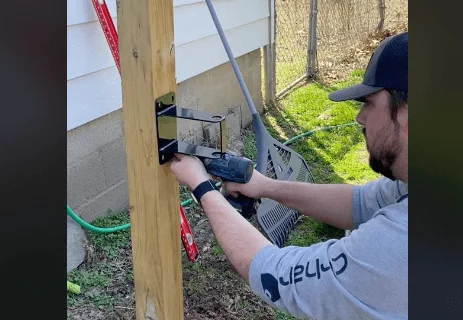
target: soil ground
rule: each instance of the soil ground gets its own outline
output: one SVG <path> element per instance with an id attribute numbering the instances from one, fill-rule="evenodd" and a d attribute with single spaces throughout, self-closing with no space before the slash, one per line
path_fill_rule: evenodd
<path id="1" fill-rule="evenodd" d="M 184 315 L 186 320 L 201 319 L 275 319 L 284 320 L 295 319 L 285 313 L 271 308 L 251 292 L 250 288 L 238 275 L 225 257 L 212 232 L 204 214 L 197 206 L 192 205 L 187 208 L 187 215 L 200 251 L 200 257 L 197 263 L 190 263 L 183 252 Z M 111 234 L 102 234 L 88 233 L 89 242 L 86 262 L 68 275 L 68 280 L 80 285 L 82 293 L 77 295 L 68 292 L 68 319 L 80 320 L 87 319 L 100 320 L 135 319 L 135 306 L 130 237 L 130 229 Z M 278 105 L 267 107 L 263 119 L 272 134 L 283 140 L 314 127 L 352 121 L 355 117 L 356 106 L 349 105 L 349 113 L 341 114 L 325 101 L 327 87 L 336 86 L 337 81 L 348 78 L 352 72 L 365 66 L 373 49 L 381 38 L 397 31 L 393 30 L 376 35 L 367 41 L 364 47 L 348 56 L 343 63 L 333 70 L 321 74 L 318 83 L 295 89 L 295 93 L 284 99 Z M 361 134 L 353 129 L 346 129 L 333 138 L 323 140 L 324 136 L 321 134 L 309 142 L 301 142 L 294 145 L 295 150 L 300 152 L 313 167 L 313 174 L 324 183 L 344 181 L 349 182 L 361 182 L 375 177 L 364 163 L 365 152 Z M 343 231 L 306 218 L 301 220 L 287 243 L 297 245 L 307 245 L 333 237 L 343 237 Z M 105 227 L 123 224 L 129 222 L 129 213 L 114 213 L 91 222 L 97 226 Z M 254 144 L 252 131 L 249 127 L 242 133 L 243 154 L 249 157 L 253 157 Z M 313 109 L 310 122 L 303 117 L 308 111 L 300 110 L 310 94 L 312 101 L 320 101 L 321 109 Z M 186 189 L 181 188 L 182 201 L 189 197 Z M 355 81 L 360 80 L 358 72 Z"/>
<path id="2" fill-rule="evenodd" d="M 247 284 L 237 275 L 219 247 L 201 210 L 194 206 L 186 208 L 200 253 L 200 259 L 193 264 L 189 261 L 183 252 L 182 256 L 184 287 L 184 309 L 185 319 L 275 319 L 275 311 L 266 305 L 251 292 Z M 81 295 L 68 294 L 68 319 L 135 319 L 135 305 L 133 281 L 133 274 L 129 231 L 124 231 L 117 234 L 107 235 L 89 234 L 92 243 L 88 248 L 88 258 L 86 263 L 70 274 L 68 280 L 78 283 L 83 291 Z M 128 213 L 119 213 L 93 222 L 94 225 L 105 226 L 129 222 Z"/>

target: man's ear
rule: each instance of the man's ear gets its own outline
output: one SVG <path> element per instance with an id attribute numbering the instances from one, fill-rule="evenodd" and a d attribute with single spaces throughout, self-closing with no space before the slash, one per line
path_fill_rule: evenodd
<path id="1" fill-rule="evenodd" d="M 398 122 L 401 127 L 404 128 L 405 133 L 408 137 L 408 104 L 405 105 L 398 110 L 397 119 Z"/>

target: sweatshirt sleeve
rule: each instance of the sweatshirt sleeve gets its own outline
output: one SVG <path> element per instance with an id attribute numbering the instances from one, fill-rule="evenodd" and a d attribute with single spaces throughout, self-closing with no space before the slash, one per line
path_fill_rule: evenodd
<path id="1" fill-rule="evenodd" d="M 250 265 L 249 278 L 251 289 L 266 302 L 299 318 L 304 319 L 312 318 L 319 319 L 392 319 L 406 308 L 407 258 L 407 239 L 403 237 L 405 227 L 392 221 L 385 214 L 367 222 L 349 236 L 341 239 L 333 239 L 306 247 L 291 246 L 282 248 L 272 245 L 263 248 L 255 256 Z M 370 288 L 383 288 L 379 290 Z"/>
<path id="2" fill-rule="evenodd" d="M 352 204 L 354 225 L 354 228 L 358 228 L 363 223 L 371 219 L 378 210 L 384 207 L 395 203 L 396 199 L 404 194 L 408 191 L 407 186 L 403 183 L 399 181 L 394 181 L 384 177 L 381 177 L 362 186 L 355 186 L 353 192 Z"/>

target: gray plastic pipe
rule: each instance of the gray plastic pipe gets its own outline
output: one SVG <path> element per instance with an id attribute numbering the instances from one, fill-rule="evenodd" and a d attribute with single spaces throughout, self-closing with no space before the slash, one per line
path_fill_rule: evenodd
<path id="1" fill-rule="evenodd" d="M 256 170 L 265 175 L 267 163 L 267 150 L 264 137 L 269 134 L 265 128 L 254 104 L 244 80 L 234 57 L 214 8 L 210 0 L 205 0 L 210 13 L 230 62 L 251 112 L 254 130 L 256 138 L 257 156 Z"/>

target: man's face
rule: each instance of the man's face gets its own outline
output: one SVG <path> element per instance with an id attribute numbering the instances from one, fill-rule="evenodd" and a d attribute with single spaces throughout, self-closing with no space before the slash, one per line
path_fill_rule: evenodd
<path id="1" fill-rule="evenodd" d="M 396 123 L 392 120 L 389 104 L 389 92 L 382 90 L 365 98 L 366 101 L 363 106 L 357 117 L 357 122 L 364 126 L 363 131 L 366 141 L 367 149 L 370 154 L 369 162 L 372 170 L 383 175 L 391 180 L 395 180 L 394 170 L 396 161 L 403 149 L 408 125 L 408 110 L 406 116 L 403 109 L 399 110 Z"/>

